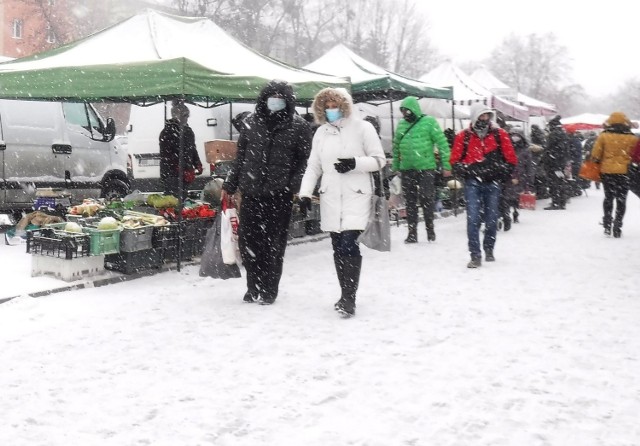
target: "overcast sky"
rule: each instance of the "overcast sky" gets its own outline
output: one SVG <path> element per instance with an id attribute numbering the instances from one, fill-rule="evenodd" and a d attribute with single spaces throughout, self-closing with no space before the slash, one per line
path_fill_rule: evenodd
<path id="1" fill-rule="evenodd" d="M 504 0 L 483 1 L 460 0 L 456 1 L 419 2 L 430 21 L 431 27 L 429 34 L 435 45 L 445 56 L 451 57 L 454 62 L 460 63 L 470 60 L 483 60 L 509 33 L 524 34 L 553 32 L 558 38 L 558 42 L 568 49 L 574 69 L 574 81 L 582 85 L 589 95 L 605 95 L 616 90 L 620 82 L 640 74 L 637 49 L 640 38 L 640 0 L 618 0 L 607 2 L 588 0 L 577 3 L 564 0 L 539 0 L 523 3 Z"/>

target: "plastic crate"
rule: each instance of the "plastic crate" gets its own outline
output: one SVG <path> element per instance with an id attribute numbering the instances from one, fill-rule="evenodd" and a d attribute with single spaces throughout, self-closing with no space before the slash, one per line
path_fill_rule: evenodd
<path id="1" fill-rule="evenodd" d="M 98 274 L 104 271 L 104 266 L 105 256 L 82 257 L 69 259 L 50 257 L 38 255 L 32 256 L 32 269 L 31 276 L 49 275 L 65 281 L 74 281 Z"/>
<path id="2" fill-rule="evenodd" d="M 95 256 L 107 254 L 120 253 L 120 229 L 108 230 L 101 230 L 91 227 L 83 227 L 83 231 L 90 235 L 90 255 Z"/>
<path id="3" fill-rule="evenodd" d="M 150 249 L 153 247 L 152 242 L 154 227 L 151 225 L 147 225 L 136 228 L 124 228 L 120 234 L 120 252 L 132 252 Z"/>
<path id="4" fill-rule="evenodd" d="M 69 260 L 81 257 L 88 257 L 90 254 L 90 238 L 87 234 L 71 233 L 56 230 L 53 228 L 48 227 L 35 230 L 27 231 L 27 253 L 44 256 L 53 257 Z"/>
<path id="5" fill-rule="evenodd" d="M 142 271 L 160 268 L 163 263 L 163 253 L 161 249 L 148 249 L 131 252 L 122 252 L 118 254 L 105 255 L 105 268 L 121 272 L 125 274 L 133 274 Z"/>
<path id="6" fill-rule="evenodd" d="M 199 219 L 185 220 L 180 224 L 174 223 L 163 226 L 158 226 L 154 227 L 151 247 L 162 250 L 165 262 L 175 262 L 178 258 L 178 245 L 180 237 L 180 260 L 190 260 L 194 255 L 197 228 Z"/>

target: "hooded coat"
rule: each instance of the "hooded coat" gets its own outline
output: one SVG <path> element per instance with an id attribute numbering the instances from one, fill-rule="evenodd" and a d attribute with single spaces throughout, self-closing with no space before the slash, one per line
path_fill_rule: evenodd
<path id="1" fill-rule="evenodd" d="M 277 191 L 289 191 L 297 194 L 305 168 L 310 149 L 311 137 L 311 126 L 295 112 L 295 98 L 292 87 L 288 83 L 281 81 L 271 81 L 261 92 L 258 98 L 255 112 L 244 120 L 245 128 L 241 131 L 237 146 L 237 155 L 222 189 L 233 195 L 238 189 L 244 196 L 264 196 Z M 281 95 L 286 101 L 286 109 L 272 113 L 267 106 L 267 99 L 275 94 Z"/>
<path id="2" fill-rule="evenodd" d="M 393 159 L 392 170 L 396 171 L 411 170 L 437 170 L 437 163 L 434 146 L 438 148 L 444 170 L 452 170 L 449 162 L 450 154 L 450 148 L 445 135 L 437 121 L 433 117 L 423 114 L 417 97 L 409 96 L 402 101 L 401 108 L 409 109 L 418 120 L 413 124 L 404 119 L 399 122 L 393 140 Z"/>
<path id="3" fill-rule="evenodd" d="M 314 135 L 311 152 L 300 190 L 300 197 L 311 197 L 317 182 L 321 178 L 319 190 L 320 198 L 321 225 L 322 231 L 339 232 L 350 230 L 365 230 L 372 210 L 372 197 L 374 190 L 371 172 L 379 171 L 385 164 L 385 155 L 377 133 L 372 124 L 354 116 L 351 96 L 345 91 L 329 88 L 321 91 L 316 96 L 313 107 L 316 121 L 321 124 Z M 326 120 L 324 104 L 329 100 L 337 102 L 344 118 L 329 124 Z M 345 173 L 338 173 L 334 166 L 339 158 L 355 158 L 355 169 Z"/>
<path id="4" fill-rule="evenodd" d="M 631 131 L 630 126 L 630 122 L 624 114 L 619 112 L 614 112 L 610 116 L 606 123 L 606 130 L 601 133 L 596 140 L 591 153 L 591 158 L 595 161 L 600 163 L 600 172 L 603 174 L 627 174 L 631 156 L 638 140 L 638 139 Z"/>
<path id="5" fill-rule="evenodd" d="M 491 121 L 486 133 L 481 135 L 475 127 L 476 122 L 479 116 L 486 113 L 490 113 L 495 116 L 494 111 L 482 104 L 475 104 L 471 109 L 471 121 L 468 128 L 459 132 L 456 136 L 451 155 L 451 164 L 460 163 L 469 165 L 483 161 L 488 153 L 498 149 L 497 139 L 493 136 L 496 131 L 500 141 L 500 145 L 504 158 L 506 162 L 515 166 L 517 165 L 517 159 L 509 134 L 504 130 L 498 127 Z M 468 142 L 465 155 L 465 138 Z"/>

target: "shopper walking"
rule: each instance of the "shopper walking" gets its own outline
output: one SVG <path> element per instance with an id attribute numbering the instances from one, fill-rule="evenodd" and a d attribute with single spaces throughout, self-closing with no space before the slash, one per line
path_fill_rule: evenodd
<path id="1" fill-rule="evenodd" d="M 301 208 L 309 210 L 313 191 L 320 178 L 321 182 L 319 189 L 322 231 L 330 232 L 334 256 L 334 263 L 341 290 L 341 296 L 334 306 L 339 313 L 347 317 L 355 315 L 356 299 L 362 263 L 362 258 L 357 238 L 366 227 L 372 210 L 372 195 L 375 191 L 371 173 L 381 169 L 386 164 L 385 155 L 378 136 L 373 126 L 355 115 L 351 97 L 347 92 L 341 89 L 325 88 L 316 95 L 313 106 L 315 118 L 320 125 L 315 134 L 307 167 L 300 190 Z"/>
<path id="2" fill-rule="evenodd" d="M 295 98 L 291 85 L 282 81 L 272 81 L 260 92 L 255 111 L 245 121 L 246 126 L 239 135 L 237 156 L 223 185 L 222 200 L 228 200 L 238 190 L 241 195 L 239 234 L 239 247 L 247 278 L 247 291 L 243 298 L 245 302 L 257 302 L 264 305 L 273 304 L 277 298 L 292 211 L 293 195 L 298 192 L 310 150 L 311 129 L 308 123 L 295 113 Z"/>
<path id="3" fill-rule="evenodd" d="M 451 155 L 451 163 L 456 166 L 456 174 L 464 178 L 464 191 L 466 204 L 468 248 L 472 259 L 467 265 L 468 268 L 479 268 L 482 264 L 482 248 L 485 254 L 485 261 L 490 262 L 495 261 L 494 252 L 497 233 L 497 225 L 502 184 L 509 179 L 517 163 L 517 159 L 508 133 L 493 123 L 494 111 L 479 103 L 471 107 L 471 122 L 469 127 L 456 135 Z M 485 227 L 482 247 L 480 243 L 480 227 L 483 220 Z"/>
<path id="4" fill-rule="evenodd" d="M 408 235 L 404 243 L 417 243 L 418 205 L 422 206 L 427 233 L 427 241 L 435 241 L 436 237 L 434 226 L 434 212 L 436 191 L 435 182 L 438 165 L 435 148 L 437 147 L 442 165 L 442 175 L 446 177 L 451 176 L 450 155 L 450 149 L 445 135 L 437 121 L 432 117 L 424 114 L 416 97 L 410 96 L 402 101 L 400 108 L 403 118 L 398 125 L 393 141 L 393 155 L 392 170 L 401 172 L 402 189 L 406 204 L 408 228 Z"/>
<path id="5" fill-rule="evenodd" d="M 639 139 L 631 131 L 631 122 L 623 112 L 614 112 L 607 118 L 605 129 L 596 140 L 591 155 L 591 159 L 600 164 L 600 172 L 605 195 L 603 206 L 604 215 L 603 219 L 604 233 L 608 236 L 612 234 L 612 222 L 613 224 L 613 236 L 618 239 L 622 234 L 621 230 L 626 209 L 626 201 L 629 190 L 629 184 L 628 169 L 632 154 Z M 615 218 L 612 217 L 615 202 Z"/>

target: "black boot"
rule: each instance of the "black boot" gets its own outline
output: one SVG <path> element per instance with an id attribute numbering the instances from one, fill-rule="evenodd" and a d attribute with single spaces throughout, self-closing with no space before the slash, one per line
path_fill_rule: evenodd
<path id="1" fill-rule="evenodd" d="M 417 229 L 416 225 L 411 225 L 411 223 L 408 227 L 408 235 L 406 239 L 405 238 L 405 243 L 416 243 L 418 242 L 417 235 Z"/>
<path id="2" fill-rule="evenodd" d="M 436 240 L 436 236 L 434 228 L 434 224 L 433 221 L 428 222 L 426 222 L 427 239 L 430 243 L 431 242 Z"/>
<path id="3" fill-rule="evenodd" d="M 514 210 L 513 215 L 513 223 L 519 223 L 518 216 L 519 218 L 519 212 L 516 210 Z"/>
<path id="4" fill-rule="evenodd" d="M 611 234 L 611 222 L 612 220 L 611 216 L 605 215 L 603 219 L 604 233 L 606 236 L 610 236 Z"/>
<path id="5" fill-rule="evenodd" d="M 510 230 L 511 228 L 511 219 L 508 213 L 503 216 L 503 228 L 505 232 Z"/>
<path id="6" fill-rule="evenodd" d="M 341 281 L 342 294 L 341 299 L 335 304 L 335 308 L 343 317 L 351 317 L 355 315 L 356 299 L 356 295 L 359 283 L 362 260 L 361 256 L 355 257 L 339 257 L 339 261 L 335 263 L 338 270 L 338 263 L 341 263 L 342 273 L 342 283 Z"/>

